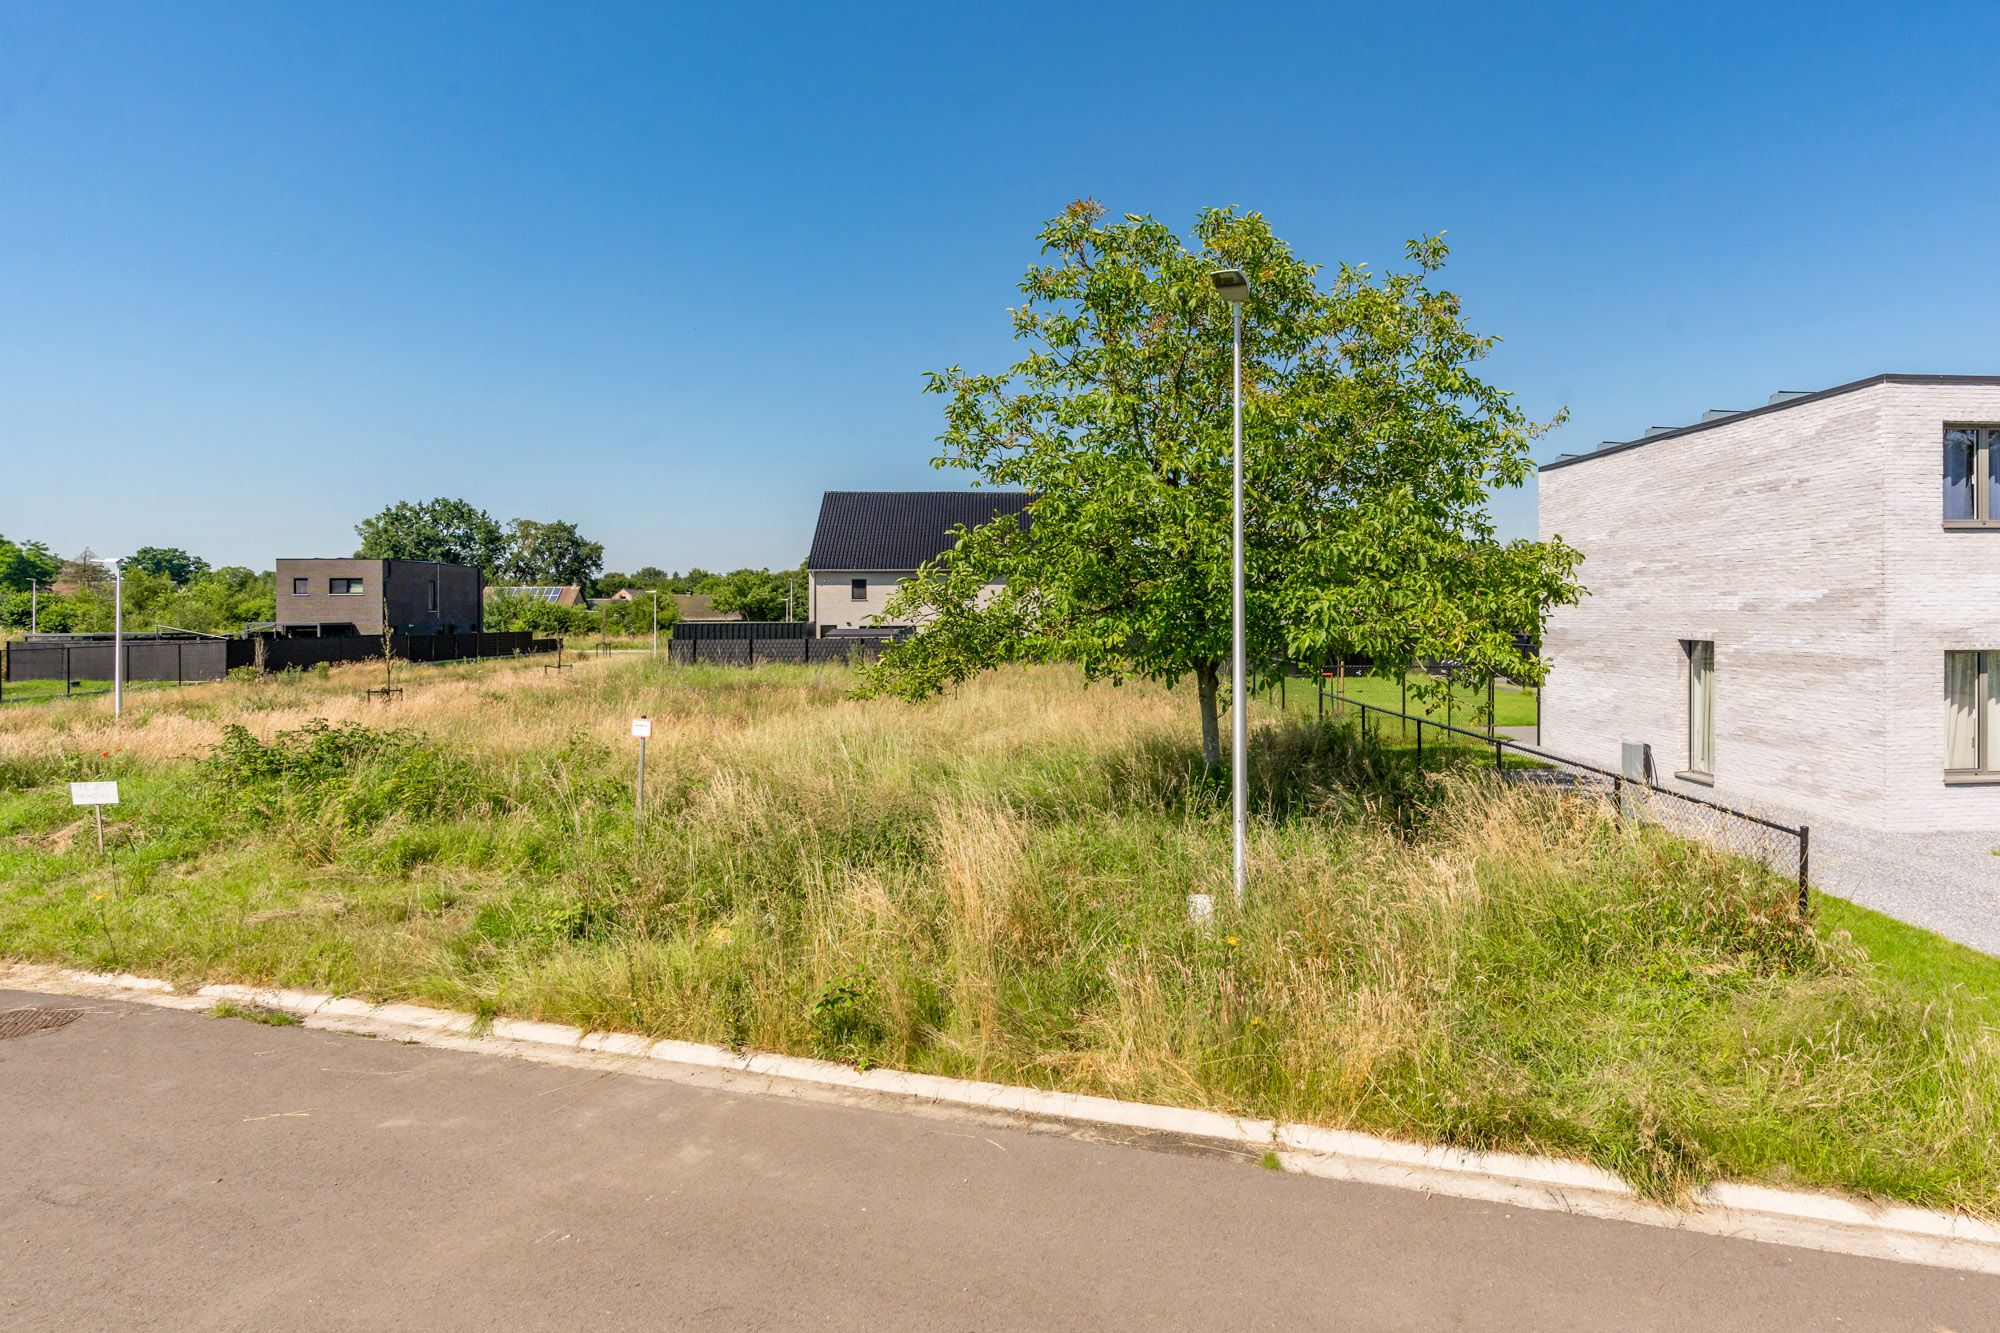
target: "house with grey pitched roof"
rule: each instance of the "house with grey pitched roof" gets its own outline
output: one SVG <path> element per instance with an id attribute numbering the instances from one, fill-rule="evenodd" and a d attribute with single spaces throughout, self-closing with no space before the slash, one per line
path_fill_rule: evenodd
<path id="1" fill-rule="evenodd" d="M 892 633 L 901 626 L 879 620 L 897 586 L 927 563 L 951 549 L 954 529 L 977 527 L 1004 515 L 1019 515 L 1025 521 L 1033 496 L 1022 491 L 825 491 L 807 564 L 809 576 L 809 617 L 821 635 Z"/>

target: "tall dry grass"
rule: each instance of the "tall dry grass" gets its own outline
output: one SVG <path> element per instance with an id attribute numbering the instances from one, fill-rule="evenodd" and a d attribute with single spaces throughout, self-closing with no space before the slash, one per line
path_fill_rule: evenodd
<path id="1" fill-rule="evenodd" d="M 1463 772 L 1420 773 L 1347 732 L 1259 717 L 1250 903 L 1229 910 L 1226 804 L 1198 771 L 1190 697 L 1152 686 L 1089 689 L 1060 667 L 1001 672 L 930 706 L 854 697 L 844 669 L 677 669 L 627 659 L 551 673 L 511 665 L 408 670 L 400 703 L 365 702 L 368 669 L 136 699 L 120 729 L 93 703 L 0 718 L 0 927 L 11 953 L 104 966 L 314 986 L 843 1059 L 1244 1111 L 1464 1144 L 1577 1153 L 1665 1196 L 1716 1174 L 1832 1185 L 1990 1212 L 2000 1198 L 1995 1031 L 1951 989 L 1892 972 L 1796 915 L 1789 888 L 1754 867 L 1616 819 L 1598 805 Z M 97 862 L 53 784 L 82 769 L 126 781 L 115 860 Z M 630 717 L 653 717 L 646 833 L 632 828 Z M 1188 921 L 1189 891 L 1226 902 L 1212 929 Z"/>

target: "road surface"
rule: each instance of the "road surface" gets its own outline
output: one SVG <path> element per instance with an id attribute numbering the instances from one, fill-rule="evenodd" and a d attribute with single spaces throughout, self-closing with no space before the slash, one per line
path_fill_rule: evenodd
<path id="1" fill-rule="evenodd" d="M 1276 1173 L 1241 1164 L 888 1110 L 723 1090 L 113 1002 L 0 991 L 0 1012 L 31 1005 L 86 1009 L 71 1025 L 0 1041 L 0 1327 L 28 1329 L 1005 1328 L 2000 1329 L 2000 1279 Z"/>

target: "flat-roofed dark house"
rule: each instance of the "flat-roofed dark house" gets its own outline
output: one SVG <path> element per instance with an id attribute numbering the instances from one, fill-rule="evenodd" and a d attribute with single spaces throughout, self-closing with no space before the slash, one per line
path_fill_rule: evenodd
<path id="1" fill-rule="evenodd" d="M 380 634 L 386 630 L 413 635 L 472 633 L 483 630 L 483 573 L 474 566 L 411 560 L 319 558 L 276 561 L 276 627 L 283 634 Z"/>
<path id="2" fill-rule="evenodd" d="M 881 619 L 889 597 L 901 582 L 953 546 L 955 527 L 974 528 L 1011 514 L 1027 524 L 1032 493 L 977 490 L 904 492 L 825 492 L 809 556 L 809 617 L 823 634 L 891 633 L 907 627 Z"/>

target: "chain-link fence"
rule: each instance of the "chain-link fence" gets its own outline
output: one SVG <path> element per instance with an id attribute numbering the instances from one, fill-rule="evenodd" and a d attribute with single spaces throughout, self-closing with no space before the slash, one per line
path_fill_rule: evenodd
<path id="1" fill-rule="evenodd" d="M 1354 717 L 1365 740 L 1411 750 L 1416 764 L 1425 765 L 1427 749 L 1433 762 L 1451 757 L 1489 762 L 1505 780 L 1587 795 L 1615 803 L 1621 814 L 1796 880 L 1801 912 L 1808 908 L 1810 828 L 1792 826 L 1657 783 L 1649 762 L 1632 775 L 1546 752 L 1538 746 L 1492 732 L 1480 732 L 1339 696 L 1328 696 L 1322 706 L 1329 717 Z"/>

